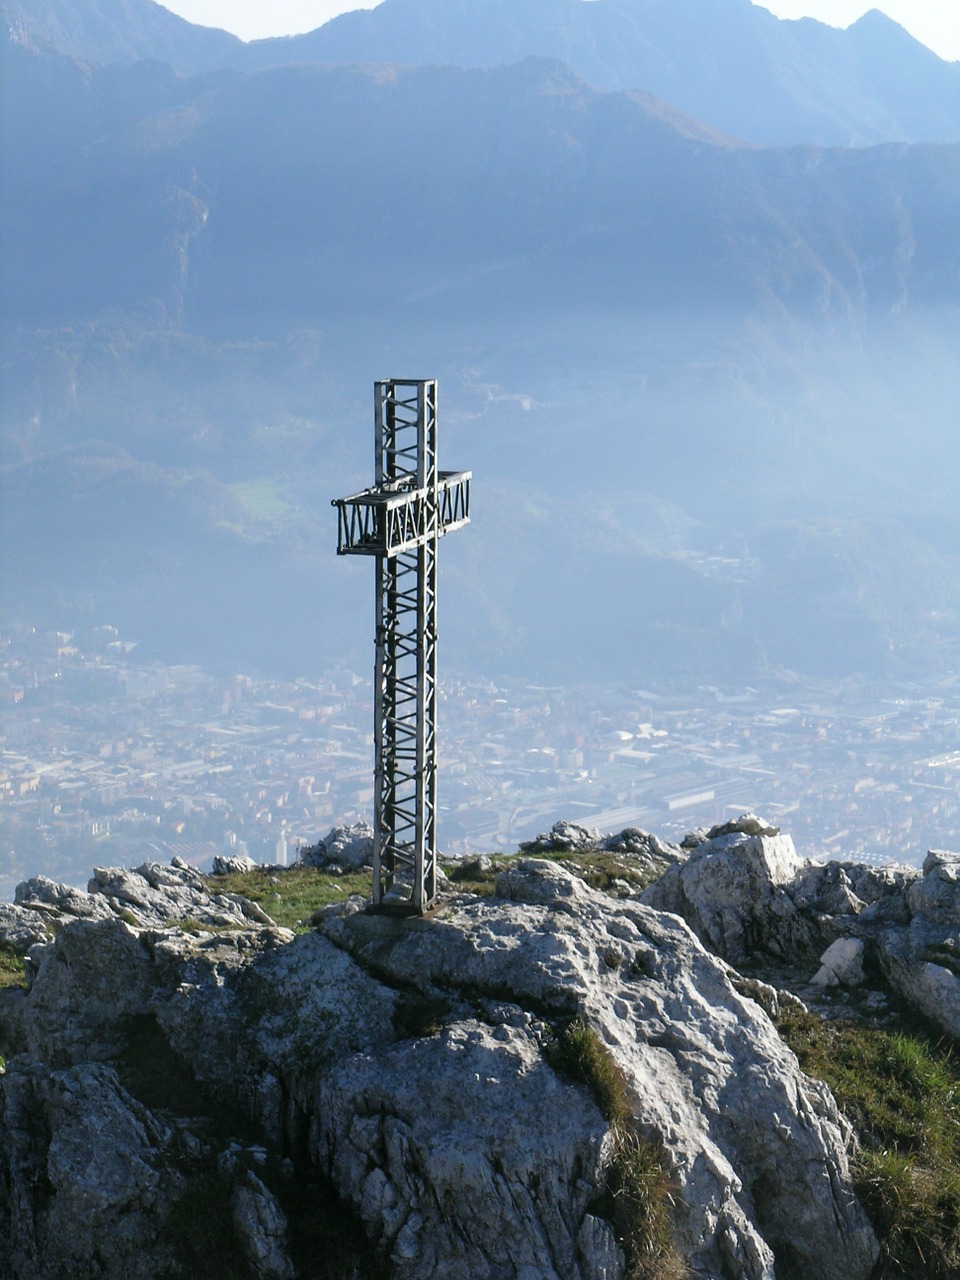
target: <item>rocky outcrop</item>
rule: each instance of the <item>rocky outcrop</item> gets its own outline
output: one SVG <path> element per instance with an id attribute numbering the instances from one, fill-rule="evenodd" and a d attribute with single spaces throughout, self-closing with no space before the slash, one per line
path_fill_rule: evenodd
<path id="1" fill-rule="evenodd" d="M 146 1280 L 165 1274 L 175 1260 L 165 1225 L 185 1181 L 177 1166 L 175 1128 L 159 1120 L 124 1090 L 111 1066 L 87 1063 L 54 1072 L 40 1062 L 22 1058 L 10 1064 L 0 1083 L 0 1272 L 6 1277 L 39 1280 L 100 1276 Z"/>
<path id="2" fill-rule="evenodd" d="M 658 859 L 664 862 L 676 861 L 684 856 L 679 847 L 663 841 L 655 835 L 634 827 L 626 828 L 615 834 L 605 835 L 599 830 L 561 819 L 546 833 L 540 833 L 534 840 L 521 843 L 519 847 L 521 852 L 529 854 L 565 852 L 581 852 L 607 850 L 615 852 L 632 854 L 651 860 Z"/>
<path id="3" fill-rule="evenodd" d="M 31 952 L 35 972 L 27 991 L 7 992 L 0 1003 L 4 1052 L 15 1053 L 0 1084 L 11 1133 L 21 1133 L 31 1110 L 39 1118 L 28 1140 L 5 1142 L 0 1173 L 5 1232 L 0 1235 L 0 1273 L 14 1280 L 60 1274 L 162 1276 L 173 1218 L 200 1160 L 229 1182 L 226 1211 L 242 1275 L 286 1277 L 297 1274 L 279 1173 L 229 1158 L 200 1119 L 177 1118 L 119 1081 L 144 1029 L 210 1099 L 226 1099 L 259 1128 L 268 1149 L 306 1175 L 326 1178 L 393 1280 L 623 1280 L 627 1260 L 607 1206 L 614 1133 L 588 1086 L 566 1077 L 550 1052 L 555 1035 L 575 1016 L 590 1026 L 625 1078 L 633 1131 L 662 1150 L 676 1189 L 676 1243 L 697 1277 L 773 1280 L 782 1272 L 835 1280 L 866 1280 L 877 1246 L 851 1186 L 847 1158 L 849 1133 L 825 1087 L 806 1078 L 737 973 L 706 950 L 683 921 L 628 897 L 611 899 L 556 862 L 527 858 L 499 874 L 493 899 L 460 894 L 423 920 L 366 914 L 357 900 L 319 914 L 317 929 L 296 937 L 230 905 L 231 925 L 197 933 L 169 921 L 188 890 L 193 919 L 214 919 L 229 907 L 182 868 L 95 875 L 89 894 L 69 897 L 35 885 L 23 895 L 57 934 Z M 111 1237 L 89 1264 L 65 1259 L 63 1214 L 80 1212 L 74 1193 L 86 1177 L 104 1179 L 93 1220 Z M 90 1105 L 112 1151 L 58 1173 L 79 1114 L 43 1101 L 81 1087 Z M 137 1268 L 127 1270 L 129 1242 L 139 1240 Z"/>
<path id="4" fill-rule="evenodd" d="M 674 865 L 641 895 L 644 903 L 680 915 L 711 951 L 738 966 L 774 963 L 801 972 L 805 984 L 827 988 L 861 986 L 869 974 L 873 983 L 929 1018 L 951 1037 L 960 1038 L 960 853 L 930 852 L 920 870 L 835 862 L 820 864 L 799 859 L 790 840 L 748 815 L 721 829 L 715 827 L 682 864 Z"/>
<path id="5" fill-rule="evenodd" d="M 373 829 L 368 822 L 361 820 L 353 824 L 333 827 L 327 837 L 314 845 L 301 849 L 299 861 L 306 866 L 325 867 L 335 865 L 355 870 L 361 867 L 371 865 L 373 856 Z"/>
<path id="6" fill-rule="evenodd" d="M 162 928 L 179 921 L 188 920 L 223 928 L 240 927 L 250 922 L 270 925 L 272 921 L 257 905 L 237 894 L 209 892 L 202 874 L 177 858 L 168 866 L 148 862 L 133 870 L 117 868 L 96 868 L 86 892 L 56 883 L 42 876 L 21 883 L 16 890 L 15 903 L 52 925 L 75 919 L 102 920 L 120 917 L 137 927 L 155 926 Z"/>
<path id="7" fill-rule="evenodd" d="M 763 833 L 753 815 L 746 815 L 739 825 L 731 822 L 711 831 L 708 839 L 694 848 L 685 861 L 669 868 L 642 896 L 647 905 L 682 916 L 711 951 L 737 966 L 762 948 L 780 959 L 793 959 L 819 950 L 820 934 L 798 910 L 786 890 L 806 864 L 797 854 L 789 836 Z"/>
<path id="8" fill-rule="evenodd" d="M 866 935 L 874 945 L 878 962 L 891 987 L 904 999 L 923 1012 L 956 1039 L 960 1039 L 960 870 L 960 854 L 935 851 L 928 854 L 919 877 L 914 877 L 907 887 L 904 906 L 897 905 L 897 911 L 865 911 L 860 918 L 866 927 Z"/>
<path id="9" fill-rule="evenodd" d="M 827 1091 L 805 1079 L 760 1008 L 736 992 L 726 966 L 707 954 L 683 924 L 638 904 L 612 903 L 556 863 L 528 859 L 498 877 L 497 901 L 468 903 L 454 917 L 389 932 L 382 921 L 359 915 L 328 918 L 323 931 L 363 962 L 400 980 L 432 983 L 440 990 L 509 991 L 517 1006 L 582 1013 L 596 1027 L 628 1077 L 638 1127 L 664 1141 L 680 1191 L 679 1241 L 696 1274 L 720 1277 L 735 1265 L 743 1277 L 774 1278 L 777 1253 L 805 1260 L 811 1274 L 838 1278 L 869 1274 L 874 1256 L 874 1240 L 847 1182 L 845 1135 Z"/>

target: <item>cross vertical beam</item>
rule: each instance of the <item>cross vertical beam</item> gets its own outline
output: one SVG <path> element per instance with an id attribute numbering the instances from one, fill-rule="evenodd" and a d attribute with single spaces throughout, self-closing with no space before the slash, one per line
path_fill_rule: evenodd
<path id="1" fill-rule="evenodd" d="M 375 487 L 333 502 L 338 509 L 338 554 L 374 555 L 376 563 L 376 662 L 374 692 L 375 752 L 375 799 L 373 905 L 423 912 L 435 903 L 437 891 L 437 555 L 439 537 L 469 522 L 470 472 L 439 472 L 437 464 L 437 381 L 387 380 L 375 383 Z"/>

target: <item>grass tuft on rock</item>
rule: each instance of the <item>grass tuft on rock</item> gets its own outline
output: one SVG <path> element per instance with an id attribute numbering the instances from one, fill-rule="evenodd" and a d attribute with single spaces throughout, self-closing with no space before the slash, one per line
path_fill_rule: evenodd
<path id="1" fill-rule="evenodd" d="M 646 887 L 658 878 L 664 868 L 642 863 L 632 862 L 629 855 L 599 849 L 587 851 L 555 852 L 538 855 L 560 863 L 581 877 L 589 887 L 617 896 L 624 884 L 634 893 Z"/>
<path id="2" fill-rule="evenodd" d="M 486 857 L 482 860 L 478 857 L 443 863 L 443 869 L 451 885 L 459 891 L 473 893 L 479 896 L 489 896 L 493 894 L 497 876 L 507 867 L 516 861 L 518 855 L 507 855 L 495 853 Z"/>
<path id="3" fill-rule="evenodd" d="M 637 1131 L 625 1075 L 597 1032 L 581 1016 L 558 1030 L 544 1052 L 548 1062 L 560 1073 L 588 1086 L 600 1110 L 611 1127 L 613 1149 L 607 1172 L 605 1197 L 596 1209 L 611 1222 L 627 1261 L 626 1280 L 684 1280 L 690 1272 L 673 1244 L 675 1188 L 665 1166 L 664 1154 L 659 1145 Z"/>
<path id="4" fill-rule="evenodd" d="M 825 1021 L 797 1007 L 785 1006 L 778 1020 L 778 1031 L 797 1055 L 803 1071 L 826 1082 L 859 1136 L 860 1145 L 852 1160 L 857 1189 L 884 1250 L 873 1280 L 956 1280 L 960 1273 L 960 1069 L 952 1051 L 921 1030 L 894 1032 L 845 1021 Z"/>
<path id="5" fill-rule="evenodd" d="M 581 878 L 588 886 L 615 896 L 623 895 L 625 884 L 631 892 L 637 892 L 657 879 L 664 869 L 633 861 L 628 854 L 620 854 L 600 849 L 591 850 L 549 851 L 528 855 L 557 862 Z M 467 858 L 460 862 L 451 862 L 443 865 L 450 883 L 460 890 L 487 897 L 493 893 L 497 875 L 526 854 L 491 854 L 485 861 L 487 865 L 480 867 L 476 858 Z"/>
<path id="6" fill-rule="evenodd" d="M 278 871 L 272 868 L 257 868 L 251 871 L 226 875 L 205 877 L 206 888 L 212 893 L 230 893 L 242 895 L 260 906 L 278 926 L 306 929 L 310 915 L 319 908 L 344 900 L 353 893 L 369 897 L 372 891 L 372 876 L 369 869 L 338 875 L 313 867 L 294 866 Z"/>
<path id="7" fill-rule="evenodd" d="M 24 963 L 23 958 L 16 953 L 13 949 L 5 946 L 0 946 L 0 988 L 21 987 L 26 986 Z"/>

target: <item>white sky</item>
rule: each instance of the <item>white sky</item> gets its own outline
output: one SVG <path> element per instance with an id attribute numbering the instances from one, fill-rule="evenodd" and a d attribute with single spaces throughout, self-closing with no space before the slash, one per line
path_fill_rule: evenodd
<path id="1" fill-rule="evenodd" d="M 361 0 L 163 0 L 165 7 L 194 23 L 223 28 L 245 39 L 300 33 L 315 29 L 338 13 L 352 9 L 376 7 Z M 960 59 L 960 0 L 879 0 L 875 3 L 862 0 L 769 0 L 762 6 L 782 17 L 793 18 L 809 16 L 838 27 L 846 27 L 870 8 L 879 8 L 943 57 L 952 60 Z"/>

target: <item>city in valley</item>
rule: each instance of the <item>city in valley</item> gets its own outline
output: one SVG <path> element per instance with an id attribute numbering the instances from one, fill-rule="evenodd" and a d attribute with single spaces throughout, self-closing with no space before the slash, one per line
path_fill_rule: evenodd
<path id="1" fill-rule="evenodd" d="M 442 671 L 440 722 L 440 844 L 444 855 L 511 850 L 563 818 L 608 832 L 635 825 L 672 839 L 750 809 L 785 829 L 805 857 L 919 863 L 929 848 L 957 848 L 960 831 L 960 678 L 876 687 L 860 681 L 814 682 L 783 678 L 739 689 L 702 686 L 683 693 L 615 687 L 553 688 L 495 681 Z M 0 898 L 10 898 L 18 881 L 35 874 L 83 886 L 94 865 L 131 865 L 178 856 L 205 868 L 218 853 L 245 853 L 261 863 L 288 863 L 337 824 L 373 817 L 372 680 L 343 667 L 291 681 L 209 673 L 197 667 L 140 662 L 135 645 L 106 625 L 83 637 L 10 626 L 0 639 L 0 694 L 4 720 L 0 768 Z"/>

